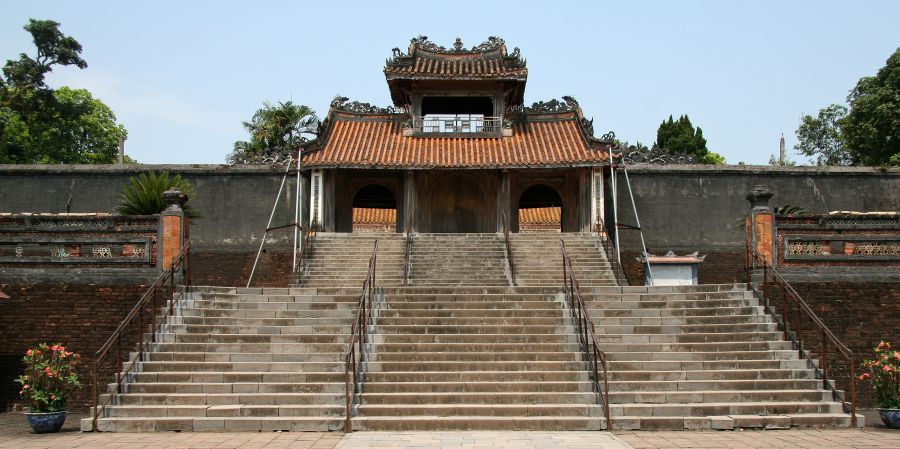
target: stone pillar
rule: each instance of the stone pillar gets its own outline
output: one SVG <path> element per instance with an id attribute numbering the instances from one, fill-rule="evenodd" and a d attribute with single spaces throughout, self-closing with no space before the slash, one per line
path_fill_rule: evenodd
<path id="1" fill-rule="evenodd" d="M 189 227 L 188 219 L 182 207 L 187 202 L 187 196 L 178 189 L 174 188 L 163 192 L 162 197 L 168 206 L 165 210 L 161 212 L 161 228 L 159 246 L 159 265 L 163 271 L 167 269 L 171 266 L 173 260 L 179 253 L 185 244 Z"/>
<path id="2" fill-rule="evenodd" d="M 404 172 L 403 186 L 404 190 L 404 207 L 401 228 L 404 232 L 416 233 L 417 225 L 416 214 L 418 213 L 417 208 L 418 202 L 415 174 L 412 170 Z"/>
<path id="3" fill-rule="evenodd" d="M 772 208 L 767 204 L 774 194 L 767 187 L 757 184 L 745 198 L 751 203 L 751 209 L 747 218 L 746 227 L 747 237 L 752 248 L 771 265 L 774 264 L 774 214 Z"/>

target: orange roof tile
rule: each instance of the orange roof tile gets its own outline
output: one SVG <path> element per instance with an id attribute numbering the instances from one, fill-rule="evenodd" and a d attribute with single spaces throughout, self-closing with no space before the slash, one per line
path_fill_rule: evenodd
<path id="1" fill-rule="evenodd" d="M 396 223 L 396 209 L 361 208 L 353 208 L 353 215 L 352 220 L 353 224 L 392 224 Z"/>
<path id="2" fill-rule="evenodd" d="M 408 117 L 404 115 L 379 115 L 333 112 L 324 136 L 307 144 L 303 152 L 303 164 L 308 167 L 391 168 L 488 168 L 566 166 L 596 166 L 608 160 L 607 146 L 586 140 L 573 113 L 529 117 L 528 123 L 514 123 L 512 137 L 473 138 L 469 137 L 427 137 L 403 136 L 403 123 Z"/>
<path id="3" fill-rule="evenodd" d="M 519 225 L 542 224 L 558 224 L 561 220 L 561 209 L 558 207 L 548 207 L 544 208 L 535 208 L 519 209 Z"/>

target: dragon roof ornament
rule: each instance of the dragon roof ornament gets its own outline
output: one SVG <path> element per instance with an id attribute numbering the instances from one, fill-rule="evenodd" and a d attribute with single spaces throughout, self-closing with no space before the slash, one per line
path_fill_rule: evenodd
<path id="1" fill-rule="evenodd" d="M 515 47 L 512 53 L 507 54 L 505 42 L 501 37 L 489 36 L 486 41 L 467 49 L 459 36 L 450 48 L 438 45 L 431 41 L 424 35 L 420 35 L 411 39 L 407 54 L 396 47 L 392 49 L 392 57 L 386 61 L 387 65 L 399 66 L 412 64 L 417 50 L 421 50 L 438 55 L 463 55 L 482 56 L 486 53 L 496 52 L 506 62 L 517 68 L 525 68 L 525 60 L 521 58 L 520 48 Z"/>
<path id="2" fill-rule="evenodd" d="M 330 105 L 331 109 L 336 110 L 355 113 L 370 114 L 394 114 L 401 112 L 392 106 L 381 107 L 367 103 L 356 101 L 349 101 L 349 98 L 338 95 L 333 100 Z"/>
<path id="3" fill-rule="evenodd" d="M 530 113 L 554 113 L 576 111 L 579 109 L 579 103 L 571 96 L 563 96 L 561 101 L 556 99 L 552 99 L 545 102 L 543 101 L 534 102 L 530 107 L 525 107 L 525 112 Z"/>

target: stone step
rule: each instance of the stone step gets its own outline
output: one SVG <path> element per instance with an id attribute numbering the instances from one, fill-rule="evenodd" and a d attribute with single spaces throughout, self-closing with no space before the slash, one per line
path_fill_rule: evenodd
<path id="1" fill-rule="evenodd" d="M 447 382 L 462 382 L 466 383 L 475 382 L 517 383 L 524 382 L 586 382 L 590 380 L 587 372 L 571 370 L 558 371 L 540 370 L 526 371 L 522 370 L 500 371 L 493 371 L 485 369 L 476 371 L 461 371 L 457 370 L 439 371 L 428 371 L 424 370 L 383 372 L 377 371 L 370 371 L 366 373 L 366 385 L 371 385 L 378 382 L 396 383 L 401 382 L 405 383 L 414 382 L 428 383 Z"/>
<path id="2" fill-rule="evenodd" d="M 575 391 L 526 392 L 522 391 L 500 392 L 481 391 L 471 392 L 402 392 L 394 393 L 372 392 L 368 391 L 360 396 L 362 407 L 373 405 L 393 405 L 404 408 L 421 406 L 458 404 L 467 406 L 480 404 L 509 405 L 549 405 L 564 404 L 568 405 L 597 403 L 597 394 L 590 391 L 585 392 Z"/>
<path id="3" fill-rule="evenodd" d="M 614 373 L 609 383 L 610 391 L 632 391 L 653 392 L 711 390 L 751 390 L 755 389 L 774 390 L 812 389 L 821 386 L 821 381 L 813 379 L 763 379 L 741 380 L 691 380 L 669 381 L 621 381 L 615 380 Z"/>
<path id="4" fill-rule="evenodd" d="M 328 384 L 304 384 L 300 388 L 294 387 L 300 391 L 278 392 L 276 386 L 266 386 L 265 392 L 255 393 L 137 393 L 132 392 L 116 395 L 115 403 L 121 405 L 233 405 L 237 404 L 258 405 L 264 405 L 335 404 L 343 401 L 345 384 L 336 382 Z"/>
<path id="5" fill-rule="evenodd" d="M 227 395 L 293 393 L 317 393 L 322 383 L 330 383 L 339 384 L 345 382 L 343 369 L 341 372 L 325 373 L 304 373 L 301 381 L 294 383 L 261 382 L 257 383 L 251 382 L 169 382 L 136 382 L 128 384 L 125 392 L 129 394 L 139 393 L 144 394 L 214 394 Z"/>
<path id="6" fill-rule="evenodd" d="M 388 372 L 435 371 L 439 372 L 446 371 L 476 371 L 480 370 L 495 371 L 578 371 L 586 368 L 585 362 L 577 361 L 545 361 L 541 360 L 509 361 L 500 360 L 494 361 L 473 361 L 469 360 L 431 361 L 424 360 L 422 361 L 368 361 L 366 366 L 372 372 Z"/>
<path id="7" fill-rule="evenodd" d="M 344 411 L 344 406 L 335 400 L 335 404 L 294 404 L 272 405 L 254 405 L 238 404 L 216 405 L 119 405 L 109 408 L 108 417 L 193 417 L 197 418 L 210 417 L 316 417 L 330 416 L 339 417 Z"/>
<path id="8" fill-rule="evenodd" d="M 167 417 L 163 418 L 141 417 L 128 417 L 102 418 L 98 420 L 98 430 L 104 432 L 139 432 L 180 431 L 211 432 L 234 431 L 335 431 L 343 429 L 344 418 L 337 416 L 332 417 L 312 416 L 291 416 L 289 417 Z M 85 417 L 82 421 L 82 429 L 86 425 L 90 426 L 91 419 Z"/>
<path id="9" fill-rule="evenodd" d="M 324 362 L 209 362 L 147 361 L 140 364 L 144 372 L 194 371 L 246 371 L 257 370 L 271 372 L 304 372 L 308 373 L 317 372 L 344 372 L 344 361 Z"/>
<path id="10" fill-rule="evenodd" d="M 589 393 L 593 395 L 593 383 L 586 381 L 519 381 L 515 382 L 483 381 L 470 380 L 463 382 L 444 381 L 402 382 L 377 382 L 367 381 L 365 385 L 365 394 L 387 393 L 416 396 L 420 393 L 467 393 L 471 395 L 483 393 L 535 393 L 574 392 Z"/>
<path id="11" fill-rule="evenodd" d="M 333 342 L 315 343 L 243 343 L 239 342 L 233 343 L 208 342 L 196 343 L 152 343 L 152 351 L 157 352 L 195 352 L 218 353 L 276 353 L 280 354 L 299 353 L 343 353 L 346 349 L 347 344 L 346 340 Z"/>
<path id="12" fill-rule="evenodd" d="M 833 414 L 842 412 L 842 406 L 835 402 L 820 401 L 816 402 L 785 402 L 777 401 L 753 402 L 711 402 L 672 404 L 610 404 L 610 416 L 667 416 L 671 417 L 684 416 L 746 415 L 764 415 L 807 414 L 818 413 Z"/>
<path id="13" fill-rule="evenodd" d="M 311 352 L 278 353 L 270 352 L 261 353 L 241 352 L 232 353 L 220 352 L 163 352 L 153 351 L 146 356 L 145 360 L 154 362 L 163 361 L 192 362 L 339 362 L 344 360 L 344 352 Z"/>
<path id="14" fill-rule="evenodd" d="M 805 390 L 798 389 L 796 390 L 733 390 L 715 391 L 705 390 L 683 391 L 665 391 L 661 392 L 649 391 L 610 391 L 609 396 L 610 404 L 629 404 L 633 403 L 646 404 L 667 404 L 706 403 L 723 402 L 728 403 L 745 402 L 780 401 L 811 402 L 830 401 L 833 394 L 829 391 L 815 389 Z"/>
<path id="15" fill-rule="evenodd" d="M 384 416 L 359 416 L 352 419 L 353 430 L 402 431 L 494 431 L 500 429 L 511 431 L 593 431 L 602 430 L 605 426 L 604 418 L 571 416 L 517 416 L 513 417 L 491 416 Z"/>
<path id="16" fill-rule="evenodd" d="M 625 347 L 618 351 L 604 351 L 608 360 L 615 361 L 711 361 L 734 360 L 788 360 L 795 359 L 798 355 L 797 351 L 786 349 L 736 350 L 730 350 L 726 352 L 716 351 L 675 351 L 671 350 L 651 352 L 642 352 Z"/>
<path id="17" fill-rule="evenodd" d="M 418 352 L 414 353 L 404 352 L 375 352 L 368 362 L 430 362 L 453 361 L 481 361 L 486 362 L 503 361 L 583 361 L 580 353 L 564 351 L 552 352 L 518 352 L 508 351 L 498 352 L 494 351 L 488 352 L 478 352 L 468 351 L 466 352 Z"/>
<path id="18" fill-rule="evenodd" d="M 168 343 L 336 343 L 340 342 L 347 343 L 350 334 L 212 334 L 162 333 L 158 334 L 159 342 Z"/>
<path id="19" fill-rule="evenodd" d="M 455 404 L 405 404 L 401 408 L 394 404 L 367 404 L 363 403 L 359 407 L 360 414 L 367 417 L 384 416 L 400 416 L 404 417 L 415 416 L 448 417 L 492 417 L 535 417 L 539 416 L 550 417 L 575 416 L 582 417 L 602 417 L 602 409 L 599 405 L 581 404 Z"/>
<path id="20" fill-rule="evenodd" d="M 310 376 L 326 376 L 332 379 L 333 373 L 272 372 L 266 371 L 208 371 L 204 372 L 190 371 L 166 371 L 164 372 L 142 372 L 129 374 L 129 380 L 139 383 L 151 383 L 155 382 L 175 384 L 182 383 L 231 383 L 254 384 L 284 384 L 291 392 L 313 392 L 317 393 L 326 392 L 322 388 L 335 389 L 328 392 L 344 392 L 343 380 L 339 383 L 317 382 L 310 381 Z"/>

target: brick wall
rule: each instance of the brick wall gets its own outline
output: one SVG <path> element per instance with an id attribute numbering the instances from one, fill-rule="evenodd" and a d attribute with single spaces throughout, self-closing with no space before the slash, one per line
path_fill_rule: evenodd
<path id="1" fill-rule="evenodd" d="M 11 400 L 17 399 L 18 385 L 11 382 L 21 371 L 19 360 L 26 349 L 42 342 L 61 343 L 69 349 L 82 355 L 79 372 L 84 388 L 76 393 L 69 405 L 70 410 L 84 410 L 89 402 L 90 380 L 90 368 L 93 363 L 93 355 L 112 333 L 146 290 L 148 285 L 137 284 L 127 285 L 76 285 L 58 284 L 0 284 L 0 289 L 11 298 L 0 300 L 0 377 L 0 395 L 0 409 L 5 408 Z M 131 349 L 135 346 L 133 338 L 123 344 L 124 348 Z"/>
<path id="2" fill-rule="evenodd" d="M 251 272 L 256 255 L 255 251 L 210 250 L 206 249 L 191 249 L 191 277 L 193 285 L 230 286 L 245 286 Z M 252 287 L 286 287 L 289 281 L 292 259 L 290 249 L 285 250 L 281 249 L 275 250 L 270 249 L 262 254 L 254 276 Z"/>
<path id="3" fill-rule="evenodd" d="M 873 348 L 882 340 L 900 344 L 900 286 L 895 282 L 792 282 L 791 284 L 835 336 L 853 351 L 859 364 L 866 358 L 871 356 Z M 839 388 L 849 392 L 849 366 L 832 348 L 829 352 L 829 378 L 836 378 Z M 805 349 L 811 350 L 816 357 L 820 357 L 821 351 L 820 338 L 808 321 L 801 321 L 801 334 Z M 872 390 L 861 382 L 857 382 L 859 407 L 875 407 Z M 773 306 L 777 309 L 781 308 L 779 289 L 772 289 Z M 858 365 L 856 375 L 860 374 Z M 789 311 L 795 310 L 788 306 Z"/>

